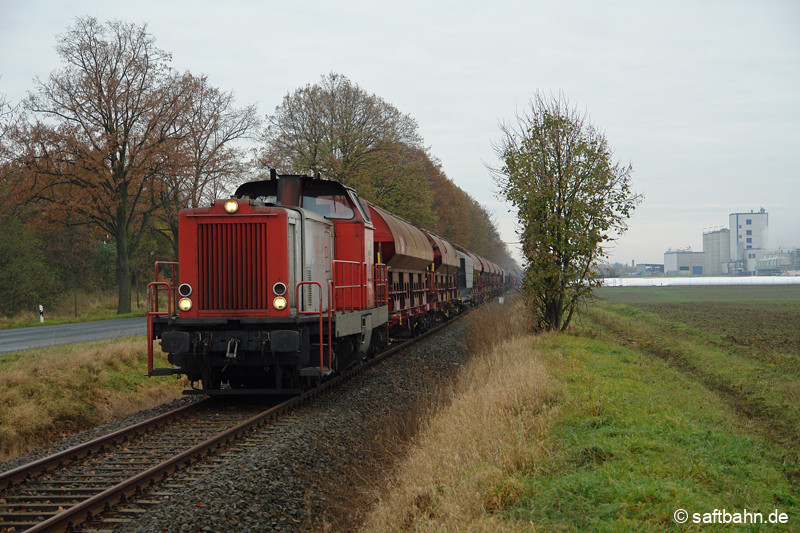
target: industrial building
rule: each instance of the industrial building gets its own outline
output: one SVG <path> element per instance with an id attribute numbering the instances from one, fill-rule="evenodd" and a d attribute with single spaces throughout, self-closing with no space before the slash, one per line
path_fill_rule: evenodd
<path id="1" fill-rule="evenodd" d="M 783 275 L 789 275 L 800 276 L 800 248 L 785 252 L 782 251 L 766 254 L 757 261 L 757 269 L 758 275 L 774 276 Z"/>
<path id="2" fill-rule="evenodd" d="M 690 250 L 674 250 L 670 249 L 664 255 L 664 270 L 667 275 L 690 275 L 697 276 L 704 275 L 705 257 L 704 252 L 694 252 Z"/>
<path id="3" fill-rule="evenodd" d="M 664 253 L 664 272 L 668 275 L 754 275 L 771 273 L 792 264 L 792 260 L 780 259 L 771 256 L 766 260 L 767 253 L 766 248 L 768 240 L 768 213 L 762 207 L 758 212 L 742 213 L 730 213 L 729 218 L 729 227 L 703 232 L 703 252 L 694 252 L 689 249 L 677 250 L 671 249 Z"/>
<path id="4" fill-rule="evenodd" d="M 729 215 L 730 233 L 730 262 L 728 270 L 729 274 L 756 275 L 758 262 L 766 253 L 766 248 L 768 236 L 768 213 L 762 207 L 759 212 L 741 213 L 733 213 Z"/>

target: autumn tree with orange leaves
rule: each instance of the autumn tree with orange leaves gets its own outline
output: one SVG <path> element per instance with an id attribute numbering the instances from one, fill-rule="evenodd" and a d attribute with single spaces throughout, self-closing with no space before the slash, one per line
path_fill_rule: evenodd
<path id="1" fill-rule="evenodd" d="M 426 156 L 416 121 L 376 95 L 369 93 L 343 75 L 332 73 L 322 77 L 318 83 L 306 85 L 286 95 L 273 114 L 268 116 L 263 136 L 264 145 L 261 154 L 261 165 L 284 172 L 314 175 L 336 180 L 357 190 L 363 197 L 419 225 L 430 225 L 433 221 L 429 188 L 423 166 Z"/>
<path id="2" fill-rule="evenodd" d="M 116 275 L 118 291 L 118 314 L 130 312 L 131 260 L 157 206 L 152 200 L 161 186 L 156 177 L 182 165 L 176 149 L 185 134 L 185 113 L 189 106 L 191 87 L 185 76 L 176 75 L 169 67 L 170 55 L 156 47 L 146 28 L 120 22 L 101 24 L 94 18 L 79 19 L 59 38 L 57 51 L 65 66 L 62 70 L 52 73 L 47 81 L 37 80 L 36 91 L 24 104 L 32 119 L 20 131 L 24 146 L 23 159 L 33 176 L 32 188 L 37 199 L 50 202 L 58 209 L 82 216 L 113 238 L 116 244 Z"/>
<path id="3" fill-rule="evenodd" d="M 157 47 L 146 27 L 116 21 L 103 24 L 91 17 L 78 19 L 58 40 L 57 50 L 64 66 L 44 81 L 37 80 L 36 89 L 23 105 L 28 119 L 13 132 L 19 151 L 15 160 L 23 162 L 28 186 L 35 200 L 51 204 L 51 214 L 68 213 L 70 217 L 80 217 L 113 239 L 116 246 L 116 274 L 119 314 L 130 312 L 132 260 L 145 235 L 153 226 L 168 227 L 180 207 L 191 205 L 216 187 L 209 184 L 221 175 L 238 167 L 230 161 L 238 159 L 238 152 L 225 149 L 225 145 L 240 135 L 237 116 L 232 116 L 229 97 L 210 88 L 205 79 L 174 71 L 170 66 L 171 55 Z M 242 113 L 252 117 L 252 108 Z"/>
<path id="4" fill-rule="evenodd" d="M 365 91 L 342 74 L 332 73 L 322 77 L 318 83 L 299 88 L 286 96 L 273 114 L 267 117 L 267 126 L 264 134 L 265 148 L 261 157 L 264 164 L 282 171 L 317 174 L 346 183 L 375 154 L 395 150 L 399 144 L 421 148 L 422 140 L 415 120 L 381 98 Z"/>

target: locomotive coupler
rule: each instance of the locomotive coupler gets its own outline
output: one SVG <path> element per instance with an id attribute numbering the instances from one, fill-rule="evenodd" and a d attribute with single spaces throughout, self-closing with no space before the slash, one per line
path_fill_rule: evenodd
<path id="1" fill-rule="evenodd" d="M 231 359 L 235 360 L 237 358 L 238 352 L 239 343 L 239 339 L 235 338 L 231 338 L 228 343 L 226 353 L 226 359 L 230 360 Z"/>

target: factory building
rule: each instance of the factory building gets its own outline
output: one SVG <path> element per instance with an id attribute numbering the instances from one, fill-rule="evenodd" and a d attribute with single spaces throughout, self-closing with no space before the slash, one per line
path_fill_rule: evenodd
<path id="1" fill-rule="evenodd" d="M 781 251 L 763 255 L 757 262 L 757 267 L 758 275 L 763 276 L 774 276 L 785 275 L 800 276 L 800 248 L 785 252 Z"/>
<path id="2" fill-rule="evenodd" d="M 762 207 L 758 212 L 742 213 L 730 213 L 729 218 L 729 228 L 703 232 L 703 252 L 693 252 L 689 249 L 681 250 L 669 249 L 664 255 L 664 272 L 668 275 L 746 275 L 754 276 L 768 271 L 787 270 L 787 260 L 771 257 L 769 261 L 760 261 L 767 256 L 766 248 L 768 240 L 768 213 Z"/>
<path id="3" fill-rule="evenodd" d="M 759 212 L 741 213 L 733 213 L 729 215 L 730 235 L 730 254 L 729 273 L 744 275 L 757 275 L 758 260 L 765 256 L 768 237 L 768 213 L 762 207 Z"/>
<path id="4" fill-rule="evenodd" d="M 664 255 L 664 272 L 668 275 L 704 275 L 705 255 L 703 252 L 694 252 L 690 250 L 676 250 L 670 249 Z"/>

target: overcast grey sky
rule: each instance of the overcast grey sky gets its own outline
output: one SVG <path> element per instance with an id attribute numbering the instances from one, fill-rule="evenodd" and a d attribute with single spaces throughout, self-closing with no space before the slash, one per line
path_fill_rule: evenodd
<path id="1" fill-rule="evenodd" d="M 23 98 L 37 76 L 43 79 L 61 66 L 55 50 L 56 39 L 78 15 L 147 24 L 159 47 L 173 54 L 173 67 L 208 76 L 214 86 L 235 92 L 239 106 L 257 102 L 261 116 L 272 112 L 285 94 L 330 72 L 340 73 L 414 117 L 427 144 L 450 178 L 494 212 L 505 241 L 516 241 L 513 216 L 496 196 L 485 164 L 496 164 L 491 142 L 499 139 L 498 123 L 525 108 L 534 91 L 561 92 L 605 132 L 618 160 L 634 165 L 634 188 L 646 196 L 630 223 L 630 230 L 609 252 L 612 261 L 663 262 L 663 252 L 670 247 L 702 248 L 702 229 L 727 225 L 728 214 L 765 208 L 770 214 L 770 244 L 774 247 L 800 247 L 800 1 L 517 1 L 513 2 L 429 1 L 382 2 L 374 1 L 139 1 L 134 2 L 30 0 L 0 0 L 0 91 L 15 101 Z"/>

